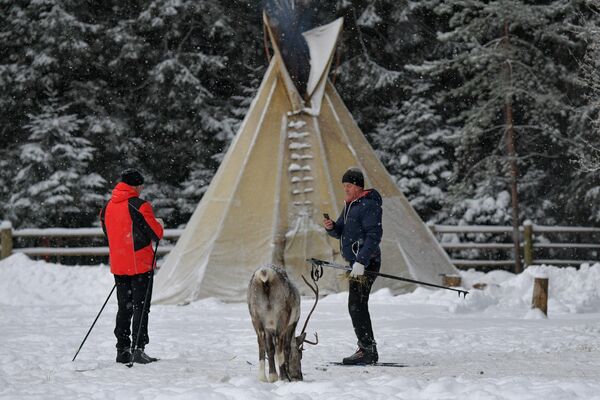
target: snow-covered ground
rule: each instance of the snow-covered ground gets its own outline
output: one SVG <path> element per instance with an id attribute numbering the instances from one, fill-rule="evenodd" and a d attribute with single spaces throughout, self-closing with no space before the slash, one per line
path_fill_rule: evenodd
<path id="1" fill-rule="evenodd" d="M 257 347 L 246 304 L 207 299 L 185 306 L 154 305 L 150 317 L 150 343 L 145 350 L 151 355 L 161 358 L 161 362 L 129 368 L 114 362 L 115 352 L 112 332 L 117 300 L 112 298 L 75 362 L 70 361 L 113 285 L 112 277 L 107 266 L 70 267 L 31 260 L 22 255 L 15 255 L 0 262 L 0 399 L 280 399 L 462 399 L 600 399 L 600 264 L 579 268 L 532 267 L 520 276 L 498 271 L 485 274 L 470 271 L 463 273 L 464 287 L 472 291 L 464 300 L 452 292 L 420 288 L 410 294 L 395 296 L 384 290 L 374 293 L 370 305 L 381 362 L 404 362 L 405 368 L 327 366 L 328 361 L 338 361 L 355 350 L 354 338 L 346 307 L 346 293 L 328 296 L 320 300 L 308 328 L 309 332 L 318 331 L 320 343 L 305 350 L 303 361 L 304 382 L 260 383 L 257 379 Z M 533 275 L 546 274 L 549 278 L 549 318 L 530 310 Z M 313 304 L 313 299 L 305 298 L 302 303 L 303 318 Z M 471 285 L 480 282 L 489 283 L 484 290 L 471 289 Z"/>

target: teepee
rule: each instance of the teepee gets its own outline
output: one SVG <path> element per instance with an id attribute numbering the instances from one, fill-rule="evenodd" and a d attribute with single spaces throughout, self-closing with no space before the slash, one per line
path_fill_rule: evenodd
<path id="1" fill-rule="evenodd" d="M 308 275 L 311 269 L 305 258 L 313 257 L 343 263 L 339 250 L 339 242 L 326 234 L 321 224 L 323 212 L 335 219 L 343 207 L 343 189 L 340 178 L 348 167 L 357 166 L 364 171 L 366 187 L 375 187 L 383 196 L 382 272 L 435 283 L 441 283 L 440 275 L 457 273 L 447 255 L 403 195 L 378 159 L 328 78 L 335 47 L 342 25 L 342 19 L 303 33 L 310 51 L 310 72 L 304 95 L 297 90 L 283 60 L 272 30 L 265 14 L 265 22 L 275 53 L 241 127 L 202 199 L 173 250 L 168 254 L 155 278 L 154 301 L 162 303 L 186 303 L 200 298 L 215 297 L 226 300 L 241 300 L 245 298 L 249 278 L 256 268 L 267 263 L 285 266 L 302 291 L 305 286 L 300 279 L 301 274 Z M 336 270 L 326 270 L 319 283 L 322 294 L 347 290 L 347 283 Z M 380 278 L 375 283 L 374 290 L 385 286 L 397 293 L 410 290 L 414 287 L 398 281 Z"/>

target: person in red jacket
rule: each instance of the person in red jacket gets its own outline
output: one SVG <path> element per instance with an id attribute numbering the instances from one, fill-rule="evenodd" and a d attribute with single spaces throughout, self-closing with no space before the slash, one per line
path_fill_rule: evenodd
<path id="1" fill-rule="evenodd" d="M 136 362 L 141 363 L 149 363 L 158 360 L 147 355 L 143 350 L 149 342 L 148 329 L 148 315 L 150 311 L 155 258 L 152 242 L 157 243 L 163 236 L 163 222 L 155 217 L 150 203 L 138 198 L 143 189 L 144 178 L 141 173 L 134 169 L 126 169 L 121 176 L 121 180 L 113 190 L 111 198 L 100 214 L 102 227 L 108 240 L 110 268 L 115 280 L 117 291 L 118 309 L 114 333 L 117 340 L 117 362 L 122 363 Z"/>

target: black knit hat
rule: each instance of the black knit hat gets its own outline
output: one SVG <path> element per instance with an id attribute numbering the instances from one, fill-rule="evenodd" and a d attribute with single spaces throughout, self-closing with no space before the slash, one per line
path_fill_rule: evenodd
<path id="1" fill-rule="evenodd" d="M 121 174 L 121 181 L 131 186 L 138 186 L 143 185 L 144 181 L 144 179 L 142 175 L 138 170 L 134 169 L 125 169 Z"/>
<path id="2" fill-rule="evenodd" d="M 342 178 L 342 183 L 349 183 L 353 184 L 362 188 L 364 188 L 364 178 L 363 174 L 361 170 L 357 168 L 349 168 L 344 174 Z"/>

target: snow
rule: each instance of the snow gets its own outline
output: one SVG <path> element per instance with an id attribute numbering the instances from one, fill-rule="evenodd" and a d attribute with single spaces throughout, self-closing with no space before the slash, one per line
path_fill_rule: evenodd
<path id="1" fill-rule="evenodd" d="M 372 294 L 370 306 L 381 361 L 407 363 L 405 368 L 329 366 L 327 361 L 337 361 L 353 352 L 355 340 L 346 308 L 347 293 L 331 295 L 320 300 L 308 327 L 309 336 L 318 331 L 320 344 L 308 347 L 303 356 L 304 382 L 261 383 L 257 379 L 257 344 L 245 303 L 225 303 L 213 298 L 202 300 L 186 306 L 153 305 L 150 317 L 150 343 L 145 350 L 162 359 L 157 363 L 129 368 L 114 362 L 115 352 L 112 332 L 117 300 L 112 297 L 75 362 L 70 362 L 114 283 L 107 266 L 66 266 L 31 260 L 22 254 L 16 254 L 0 262 L 0 399 L 109 399 L 120 398 L 143 399 L 372 399 L 600 399 L 600 264 L 582 266 L 578 269 L 534 265 L 518 276 L 504 271 L 480 272 L 461 272 L 463 284 L 471 293 L 464 299 L 449 291 L 419 288 L 410 294 L 395 296 L 385 289 Z M 548 319 L 538 311 L 530 309 L 533 278 L 541 275 L 549 277 Z M 302 323 L 314 300 L 308 297 L 302 300 Z M 472 289 L 474 283 L 486 283 L 485 290 Z"/>

